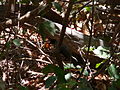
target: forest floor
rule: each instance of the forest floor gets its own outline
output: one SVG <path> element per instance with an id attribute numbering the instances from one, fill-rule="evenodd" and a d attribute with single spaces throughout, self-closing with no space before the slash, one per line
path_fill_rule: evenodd
<path id="1" fill-rule="evenodd" d="M 41 36 L 35 33 L 30 35 L 29 40 L 28 38 L 27 40 L 25 35 L 20 37 L 22 45 L 20 46 L 15 46 L 20 43 L 19 42 L 18 43 L 16 38 L 16 42 L 12 42 L 8 48 L 4 45 L 4 41 L 4 40 L 1 41 L 3 44 L 1 44 L 1 48 L 0 49 L 2 53 L 1 52 L 0 63 L 0 67 L 1 84 L 3 89 L 5 87 L 6 90 L 49 90 L 51 87 L 51 90 L 55 87 L 56 87 L 56 84 L 53 84 L 50 88 L 46 88 L 45 83 L 47 78 L 51 76 L 54 76 L 54 73 L 50 73 L 47 75 L 46 75 L 42 72 L 43 68 L 49 64 L 56 63 L 56 59 L 53 52 L 54 50 L 54 45 L 49 43 L 49 40 L 47 39 L 43 42 L 41 42 Z M 109 87 L 111 82 L 111 80 L 108 74 L 102 73 L 93 78 L 95 80 L 92 80 L 91 85 L 95 90 L 107 90 L 107 87 Z M 75 81 L 79 76 L 79 73 L 77 73 L 78 69 L 72 69 L 72 68 L 68 70 L 71 74 L 72 72 L 72 77 Z M 81 78 L 85 77 L 88 81 L 91 77 L 92 76 L 81 76 Z M 64 62 L 65 58 L 64 56 L 60 54 L 60 59 L 63 59 Z M 10 36 L 9 38 L 11 38 Z"/>

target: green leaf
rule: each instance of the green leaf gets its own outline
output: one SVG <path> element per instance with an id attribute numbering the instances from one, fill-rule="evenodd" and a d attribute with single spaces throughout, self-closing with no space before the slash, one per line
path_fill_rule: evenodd
<path id="1" fill-rule="evenodd" d="M 83 75 L 88 76 L 89 74 L 87 70 L 85 69 L 83 73 Z"/>
<path id="2" fill-rule="evenodd" d="M 76 81 L 71 79 L 71 80 L 68 81 L 68 83 L 66 83 L 67 86 L 72 87 L 76 84 L 78 83 Z"/>
<path id="3" fill-rule="evenodd" d="M 90 46 L 89 51 L 91 51 L 95 50 L 95 46 Z M 87 51 L 88 51 L 88 47 L 83 48 Z"/>
<path id="4" fill-rule="evenodd" d="M 117 90 L 116 86 L 115 85 L 115 81 L 113 81 L 111 86 L 107 88 L 109 89 L 107 90 Z"/>
<path id="5" fill-rule="evenodd" d="M 97 49 L 103 51 L 109 52 L 109 47 L 100 46 L 99 45 Z"/>
<path id="6" fill-rule="evenodd" d="M 18 89 L 21 90 L 28 90 L 28 88 L 23 86 L 20 86 L 19 84 Z"/>
<path id="7" fill-rule="evenodd" d="M 81 81 L 79 83 L 78 81 L 79 90 L 94 90 L 88 86 L 89 82 L 88 83 L 87 79 L 83 78 L 78 79 Z"/>
<path id="8" fill-rule="evenodd" d="M 54 35 L 56 31 L 56 29 L 54 23 L 50 22 L 51 21 L 48 21 L 44 22 L 44 27 L 47 29 L 50 34 L 54 36 Z"/>
<path id="9" fill-rule="evenodd" d="M 115 79 L 120 79 L 119 75 L 118 74 L 117 70 L 114 64 L 112 64 L 108 67 L 108 71 L 109 75 Z"/>
<path id="10" fill-rule="evenodd" d="M 13 42 L 15 45 L 19 47 L 21 45 L 20 40 L 21 39 L 14 39 Z"/>
<path id="11" fill-rule="evenodd" d="M 22 33 L 25 34 L 27 31 L 27 29 L 23 29 Z"/>
<path id="12" fill-rule="evenodd" d="M 45 68 L 43 68 L 42 72 L 45 74 L 52 73 L 56 71 L 54 70 L 59 68 L 58 67 L 52 64 L 48 64 L 50 65 L 45 66 Z"/>
<path id="13" fill-rule="evenodd" d="M 91 7 L 85 7 L 85 10 L 89 12 L 91 11 Z"/>
<path id="14" fill-rule="evenodd" d="M 53 22 L 49 21 L 44 21 L 43 23 L 39 24 L 38 29 L 38 33 L 40 33 L 42 35 L 43 39 L 48 35 L 46 34 L 51 34 L 53 37 L 56 31 L 56 28 Z"/>
<path id="15" fill-rule="evenodd" d="M 100 50 L 96 49 L 92 52 L 94 52 L 94 54 L 99 55 L 103 54 L 102 53 Z"/>
<path id="16" fill-rule="evenodd" d="M 62 8 L 60 4 L 56 2 L 53 2 L 54 7 L 58 10 L 57 11 L 61 12 L 62 10 Z"/>
<path id="17" fill-rule="evenodd" d="M 44 69 L 43 67 L 43 73 L 47 74 L 50 73 L 55 73 L 57 77 L 58 82 L 61 83 L 65 83 L 66 82 L 65 78 L 64 74 L 65 76 L 65 72 L 60 68 L 52 64 L 47 65 Z"/>
<path id="18" fill-rule="evenodd" d="M 100 46 L 92 52 L 94 52 L 94 54 L 97 54 L 95 55 L 101 58 L 108 59 L 110 56 L 110 52 L 108 47 L 104 47 Z"/>
<path id="19" fill-rule="evenodd" d="M 73 73 L 68 73 L 65 75 L 65 79 L 68 80 L 73 76 L 71 74 Z"/>
<path id="20" fill-rule="evenodd" d="M 116 79 L 118 80 L 112 82 L 112 85 L 115 87 L 120 89 L 120 79 Z"/>
<path id="21" fill-rule="evenodd" d="M 96 64 L 95 68 L 100 68 L 98 67 L 106 61 L 107 60 L 103 60 L 102 62 Z"/>
<path id="22" fill-rule="evenodd" d="M 75 66 L 73 64 L 69 63 L 68 63 L 64 65 L 64 69 L 68 69 L 75 68 Z"/>
<path id="23" fill-rule="evenodd" d="M 97 63 L 95 67 L 96 68 L 97 68 L 103 63 L 99 62 L 101 63 Z"/>
<path id="24" fill-rule="evenodd" d="M 49 88 L 57 79 L 57 77 L 56 76 L 52 76 L 48 78 L 45 82 L 45 88 Z"/>
<path id="25" fill-rule="evenodd" d="M 6 86 L 5 88 L 5 83 L 0 76 L 0 90 L 5 90 Z"/>
<path id="26" fill-rule="evenodd" d="M 8 48 L 10 48 L 11 43 L 10 42 L 6 42 L 5 46 Z"/>

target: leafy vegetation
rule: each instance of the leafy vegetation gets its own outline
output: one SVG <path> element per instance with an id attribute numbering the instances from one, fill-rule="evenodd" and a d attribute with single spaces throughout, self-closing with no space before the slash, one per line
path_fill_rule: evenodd
<path id="1" fill-rule="evenodd" d="M 0 0 L 0 62 L 0 90 L 119 90 L 120 88 L 120 29 L 119 31 L 120 25 L 120 1 L 118 0 Z"/>

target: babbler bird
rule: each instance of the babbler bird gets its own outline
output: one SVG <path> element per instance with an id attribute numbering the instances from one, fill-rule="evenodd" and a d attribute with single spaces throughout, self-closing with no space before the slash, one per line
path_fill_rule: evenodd
<path id="1" fill-rule="evenodd" d="M 81 65 L 85 64 L 84 63 L 84 61 L 80 54 L 79 55 L 71 51 L 70 48 L 67 47 L 67 45 L 63 44 L 59 47 L 58 48 L 59 52 L 67 59 L 71 60 L 71 62 L 72 62 L 74 66 Z M 50 43 L 53 44 L 57 45 L 58 43 L 58 41 L 54 39 L 50 39 Z"/>

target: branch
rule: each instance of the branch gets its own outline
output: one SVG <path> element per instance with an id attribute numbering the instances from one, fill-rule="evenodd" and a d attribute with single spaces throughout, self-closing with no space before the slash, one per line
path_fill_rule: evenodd
<path id="1" fill-rule="evenodd" d="M 60 47 L 63 41 L 64 36 L 65 34 L 66 28 L 68 24 L 68 20 L 70 13 L 72 9 L 73 3 L 73 1 L 71 0 L 68 6 L 67 11 L 64 18 L 63 22 L 63 26 L 61 31 L 60 38 L 58 45 L 58 47 Z"/>
<path id="2" fill-rule="evenodd" d="M 20 21 L 20 25 L 22 25 L 26 22 L 31 22 L 29 21 L 33 20 L 33 18 L 42 12 L 44 13 L 45 11 L 45 13 L 44 17 L 52 21 L 62 24 L 62 22 L 63 18 L 53 11 L 51 10 L 48 11 L 48 6 L 42 7 L 44 6 L 39 6 L 33 10 L 29 11 L 25 14 L 23 16 L 22 15 L 18 21 L 17 17 L 16 19 L 10 19 L 6 21 L 0 23 L 0 31 L 4 30 L 5 28 L 9 28 L 9 27 L 17 25 L 17 22 Z M 52 17 L 54 14 L 54 18 Z M 47 11 L 49 12 L 46 12 Z"/>
<path id="3" fill-rule="evenodd" d="M 33 10 L 26 13 L 25 15 L 21 16 L 19 20 L 17 19 L 10 19 L 4 22 L 0 23 L 0 30 L 5 30 L 3 29 L 8 28 L 12 26 L 17 25 L 17 22 L 20 21 L 20 24 L 24 24 L 24 23 L 29 21 L 35 17 L 37 15 L 39 14 L 37 13 L 41 12 L 40 9 L 41 11 L 41 6 L 39 6 L 39 7 Z"/>

